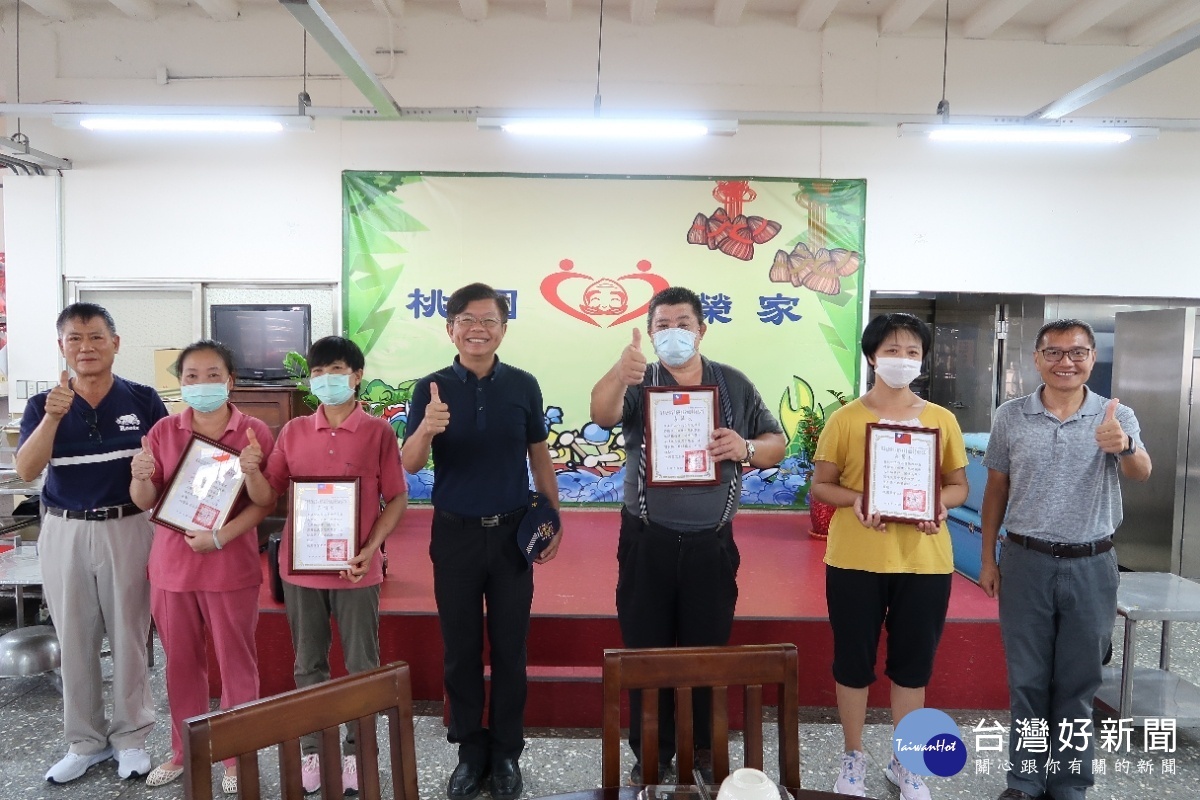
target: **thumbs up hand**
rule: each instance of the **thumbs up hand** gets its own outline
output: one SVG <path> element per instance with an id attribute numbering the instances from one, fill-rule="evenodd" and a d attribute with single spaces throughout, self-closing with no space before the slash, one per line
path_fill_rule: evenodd
<path id="1" fill-rule="evenodd" d="M 249 474 L 261 472 L 261 465 L 263 454 L 262 448 L 258 442 L 253 428 L 247 428 L 247 434 L 248 444 L 241 452 L 239 458 L 240 467 L 243 474 Z"/>
<path id="2" fill-rule="evenodd" d="M 623 384 L 630 386 L 638 385 L 643 381 L 647 365 L 647 361 L 641 349 L 641 330 L 635 327 L 632 331 L 632 342 L 623 349 L 619 360 L 616 366 L 616 371 Z"/>
<path id="3" fill-rule="evenodd" d="M 68 412 L 73 402 L 75 395 L 69 384 L 69 374 L 67 370 L 62 370 L 59 384 L 53 387 L 48 393 L 45 406 L 45 414 L 60 419 Z"/>
<path id="4" fill-rule="evenodd" d="M 421 425 L 427 435 L 431 438 L 446 430 L 450 420 L 450 414 L 448 405 L 441 401 L 439 388 L 436 382 L 430 381 L 430 400 L 426 407 L 424 416 Z"/>
<path id="5" fill-rule="evenodd" d="M 1116 411 L 1120 401 L 1114 397 L 1107 403 L 1103 420 L 1097 427 L 1095 431 L 1095 439 L 1099 448 L 1107 454 L 1116 454 L 1128 449 L 1130 442 L 1129 438 L 1116 418 Z"/>
<path id="6" fill-rule="evenodd" d="M 131 462 L 131 475 L 134 480 L 143 481 L 149 481 L 153 477 L 155 470 L 155 460 L 153 455 L 149 448 L 147 436 L 143 436 L 141 440 L 141 449 L 133 458 Z"/>

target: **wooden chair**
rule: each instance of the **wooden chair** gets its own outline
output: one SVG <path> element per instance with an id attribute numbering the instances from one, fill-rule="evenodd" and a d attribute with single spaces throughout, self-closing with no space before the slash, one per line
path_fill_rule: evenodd
<path id="1" fill-rule="evenodd" d="M 288 800 L 302 799 L 300 735 L 321 732 L 322 798 L 343 798 L 339 724 L 358 721 L 357 750 L 360 797 L 366 800 L 381 799 L 376 714 L 382 714 L 389 719 L 391 774 L 394 800 L 418 800 L 410 674 L 408 664 L 399 662 L 372 670 L 185 720 L 184 742 L 185 800 L 212 799 L 212 764 L 236 756 L 239 782 L 239 798 L 256 800 L 260 797 L 258 751 L 272 745 L 278 745 L 282 797 Z"/>
<path id="2" fill-rule="evenodd" d="M 762 686 L 778 686 L 779 782 L 790 789 L 800 788 L 798 712 L 798 656 L 793 643 L 742 646 L 605 650 L 603 663 L 602 784 L 605 788 L 621 786 L 620 752 L 622 746 L 620 716 L 622 691 L 641 691 L 642 707 L 641 763 L 646 784 L 658 783 L 658 690 L 673 689 L 675 693 L 678 783 L 692 783 L 693 757 L 692 689 L 712 686 L 712 732 L 713 776 L 718 785 L 729 773 L 729 751 L 728 686 L 744 686 L 745 712 L 744 749 L 746 767 L 763 768 Z"/>

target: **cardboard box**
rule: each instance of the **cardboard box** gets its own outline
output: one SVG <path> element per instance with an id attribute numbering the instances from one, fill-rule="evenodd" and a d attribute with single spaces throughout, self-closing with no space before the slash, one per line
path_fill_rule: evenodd
<path id="1" fill-rule="evenodd" d="M 161 393 L 177 393 L 181 390 L 178 377 L 172 374 L 172 370 L 182 350 L 181 348 L 173 348 L 169 349 L 158 349 L 153 352 L 155 381 L 154 388 Z"/>

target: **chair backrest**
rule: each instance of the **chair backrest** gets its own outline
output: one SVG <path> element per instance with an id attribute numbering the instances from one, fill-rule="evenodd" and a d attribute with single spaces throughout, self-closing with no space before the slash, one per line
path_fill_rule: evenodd
<path id="1" fill-rule="evenodd" d="M 678 783 L 692 783 L 693 762 L 692 689 L 712 687 L 712 743 L 714 780 L 719 783 L 729 774 L 729 706 L 728 687 L 744 687 L 744 738 L 745 766 L 763 769 L 763 732 L 761 723 L 764 685 L 778 688 L 779 783 L 789 788 L 800 788 L 797 649 L 792 643 L 742 646 L 605 650 L 603 672 L 602 786 L 613 787 L 622 785 L 620 763 L 621 741 L 620 718 L 622 691 L 642 691 L 641 762 L 644 782 L 651 784 L 658 782 L 658 690 L 673 689 L 675 693 Z"/>
<path id="2" fill-rule="evenodd" d="M 323 798 L 343 798 L 339 724 L 355 721 L 359 724 L 356 742 L 360 796 L 365 800 L 379 800 L 381 794 L 376 714 L 382 714 L 389 720 L 392 796 L 397 800 L 418 800 L 410 672 L 407 664 L 401 662 L 185 720 L 185 800 L 212 800 L 212 764 L 231 758 L 237 758 L 239 797 L 251 800 L 260 798 L 258 751 L 273 745 L 278 746 L 281 793 L 286 800 L 302 799 L 300 736 L 319 731 Z"/>

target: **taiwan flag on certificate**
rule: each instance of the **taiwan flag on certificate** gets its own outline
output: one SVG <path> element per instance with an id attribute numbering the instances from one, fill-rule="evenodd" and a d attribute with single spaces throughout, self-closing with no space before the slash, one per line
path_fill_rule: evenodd
<path id="1" fill-rule="evenodd" d="M 333 494 L 335 488 L 333 484 L 329 483 L 318 483 L 318 494 Z"/>
<path id="2" fill-rule="evenodd" d="M 895 443 L 898 444 L 911 445 L 911 433 L 905 433 L 897 432 L 895 435 Z"/>
<path id="3" fill-rule="evenodd" d="M 673 393 L 672 398 L 674 405 L 686 405 L 690 404 L 690 399 L 689 394 L 680 392 L 681 393 Z"/>

